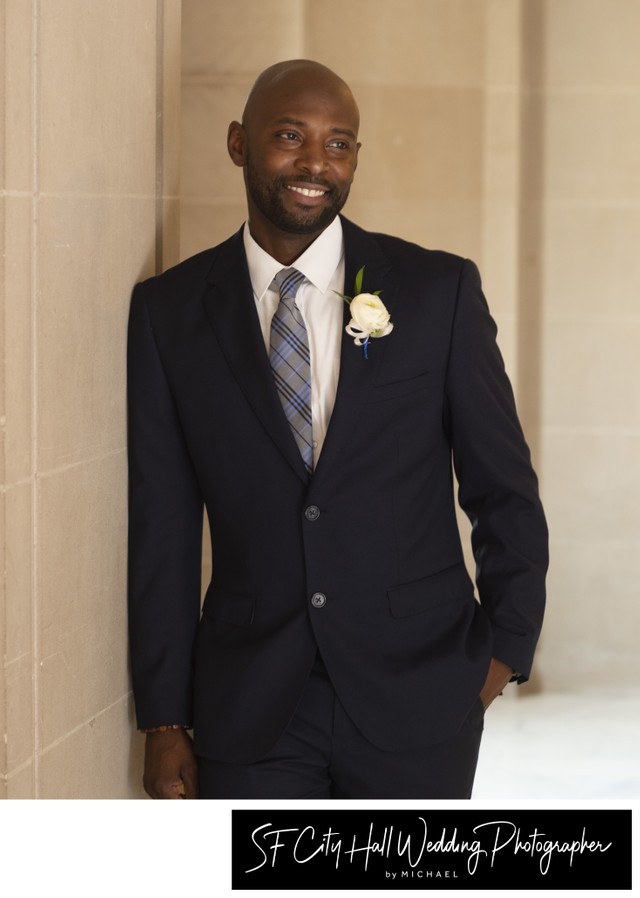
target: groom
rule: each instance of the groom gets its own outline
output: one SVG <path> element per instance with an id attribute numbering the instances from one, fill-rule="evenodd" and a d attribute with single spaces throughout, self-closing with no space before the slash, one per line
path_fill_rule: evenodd
<path id="1" fill-rule="evenodd" d="M 228 135 L 229 157 L 244 172 L 248 222 L 228 240 L 135 287 L 129 332 L 130 585 L 131 656 L 138 726 L 146 732 L 145 789 L 154 798 L 461 798 L 470 796 L 486 709 L 511 679 L 527 679 L 543 616 L 548 537 L 533 472 L 475 265 L 458 257 L 362 230 L 340 216 L 357 167 L 359 113 L 350 89 L 337 75 L 316 62 L 297 60 L 276 64 L 261 74 L 249 95 L 241 123 L 231 122 Z M 478 599 L 465 569 L 455 514 L 452 463 L 458 478 L 460 503 L 472 522 Z M 200 564 L 203 506 L 207 509 L 212 538 L 213 576 L 200 611 Z"/>

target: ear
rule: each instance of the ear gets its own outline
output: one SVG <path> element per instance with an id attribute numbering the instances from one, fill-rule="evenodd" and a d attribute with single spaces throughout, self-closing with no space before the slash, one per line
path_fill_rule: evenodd
<path id="1" fill-rule="evenodd" d="M 232 121 L 228 127 L 227 146 L 230 157 L 236 166 L 243 167 L 246 161 L 246 132 L 243 126 L 237 121 Z"/>
<path id="2" fill-rule="evenodd" d="M 362 144 L 359 141 L 356 145 L 355 152 L 355 157 L 353 169 L 355 174 L 355 172 L 356 168 L 357 169 L 359 154 L 360 149 Z"/>

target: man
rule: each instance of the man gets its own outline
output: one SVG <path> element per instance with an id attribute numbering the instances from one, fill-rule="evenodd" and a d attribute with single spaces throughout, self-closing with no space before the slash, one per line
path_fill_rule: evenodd
<path id="1" fill-rule="evenodd" d="M 475 266 L 463 259 L 364 231 L 338 215 L 349 194 L 358 159 L 359 110 L 347 85 L 323 65 L 298 59 L 267 68 L 252 89 L 241 121 L 229 126 L 228 147 L 232 161 L 244 170 L 249 222 L 229 240 L 136 287 L 132 303 L 129 351 L 130 465 L 130 607 L 132 664 L 138 724 L 146 734 L 145 789 L 156 798 L 260 798 L 457 798 L 470 796 L 485 709 L 510 679 L 528 677 L 543 614 L 547 534 L 536 483 Z M 459 480 L 459 501 L 471 519 L 480 605 L 463 563 L 452 492 L 452 456 Z M 213 574 L 200 617 L 200 550 L 204 502 L 212 536 Z"/>

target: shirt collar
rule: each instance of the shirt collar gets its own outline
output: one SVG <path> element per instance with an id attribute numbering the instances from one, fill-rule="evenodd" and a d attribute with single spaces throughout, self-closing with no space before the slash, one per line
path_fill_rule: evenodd
<path id="1" fill-rule="evenodd" d="M 290 267 L 296 267 L 321 293 L 326 293 L 333 276 L 343 256 L 343 236 L 340 218 L 336 216 L 333 221 L 295 261 Z M 275 276 L 284 266 L 261 248 L 250 234 L 248 222 L 245 222 L 243 233 L 244 246 L 253 290 L 257 300 L 262 301 Z"/>

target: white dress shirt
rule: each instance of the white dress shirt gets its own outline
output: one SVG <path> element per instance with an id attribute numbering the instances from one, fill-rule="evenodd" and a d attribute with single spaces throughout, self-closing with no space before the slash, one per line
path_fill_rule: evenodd
<path id="1" fill-rule="evenodd" d="M 275 275 L 285 267 L 294 267 L 305 275 L 306 281 L 299 287 L 295 300 L 306 325 L 310 351 L 312 429 L 315 467 L 320 455 L 335 402 L 339 373 L 340 351 L 343 323 L 344 300 L 339 294 L 344 293 L 344 250 L 341 220 L 337 217 L 291 266 L 284 266 L 261 248 L 251 236 L 248 224 L 244 226 L 243 239 L 257 311 L 267 354 L 269 356 L 271 321 L 279 302 L 279 293 L 271 287 Z"/>

